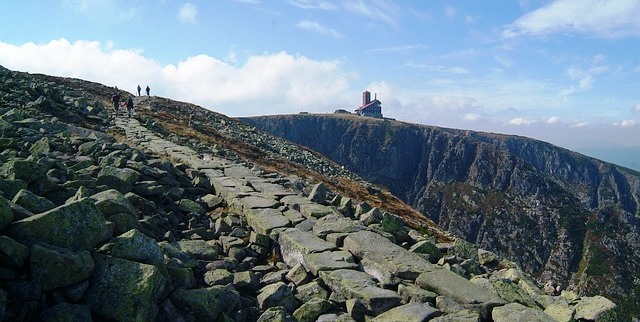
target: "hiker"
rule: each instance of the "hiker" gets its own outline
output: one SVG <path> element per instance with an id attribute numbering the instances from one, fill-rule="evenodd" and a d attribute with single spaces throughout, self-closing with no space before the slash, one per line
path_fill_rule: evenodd
<path id="1" fill-rule="evenodd" d="M 126 108 L 128 113 L 128 117 L 129 119 L 132 115 L 133 110 L 134 106 L 133 98 L 131 97 L 129 97 L 126 102 Z"/>
<path id="2" fill-rule="evenodd" d="M 137 87 L 138 96 L 142 95 L 141 94 L 141 88 L 139 84 Z"/>
<path id="3" fill-rule="evenodd" d="M 118 93 L 116 92 L 115 91 L 111 98 L 116 118 L 117 117 L 119 109 L 120 103 L 120 97 Z"/>
<path id="4" fill-rule="evenodd" d="M 150 94 L 150 89 L 148 85 L 147 84 L 145 91 L 146 89 L 146 93 L 148 97 Z"/>

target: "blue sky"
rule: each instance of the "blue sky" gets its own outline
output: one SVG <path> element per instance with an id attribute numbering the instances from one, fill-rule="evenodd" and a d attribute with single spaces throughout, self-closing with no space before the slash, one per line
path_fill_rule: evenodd
<path id="1" fill-rule="evenodd" d="M 137 84 L 150 86 L 153 94 L 191 102 L 230 116 L 332 111 L 339 108 L 353 110 L 359 105 L 362 91 L 368 89 L 381 99 L 385 116 L 415 123 L 529 136 L 573 149 L 601 146 L 640 146 L 640 0 L 403 1 L 381 0 L 318 1 L 314 0 L 240 0 L 190 1 L 168 0 L 110 0 L 18 1 L 0 0 L 0 65 L 15 70 L 81 78 L 134 91 Z"/>

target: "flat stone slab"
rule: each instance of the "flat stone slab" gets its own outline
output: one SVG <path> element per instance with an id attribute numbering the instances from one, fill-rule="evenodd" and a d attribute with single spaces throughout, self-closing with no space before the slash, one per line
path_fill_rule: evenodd
<path id="1" fill-rule="evenodd" d="M 309 265 L 307 261 L 307 255 L 309 254 L 322 252 L 335 249 L 334 245 L 319 238 L 311 233 L 295 228 L 283 230 L 279 235 L 279 241 L 281 253 L 283 257 L 283 261 L 288 265 L 292 267 L 300 263 L 309 271 Z"/>
<path id="2" fill-rule="evenodd" d="M 396 306 L 400 303 L 401 299 L 399 295 L 391 290 L 383 289 L 377 286 L 372 277 L 366 273 L 355 270 L 343 269 L 332 271 L 320 271 L 320 277 L 325 284 L 334 292 L 348 300 L 353 299 L 358 299 L 371 314 L 376 315 L 388 310 Z"/>
<path id="3" fill-rule="evenodd" d="M 290 222 L 282 214 L 282 212 L 276 209 L 250 209 L 243 211 L 247 219 L 247 223 L 258 233 L 268 235 L 273 229 L 278 228 L 286 227 L 290 225 Z"/>
<path id="4" fill-rule="evenodd" d="M 358 222 L 345 217 L 341 215 L 327 215 L 317 220 L 313 228 L 313 233 L 322 238 L 325 238 L 328 234 L 337 233 L 352 233 L 367 229 L 362 224 Z"/>
<path id="5" fill-rule="evenodd" d="M 371 321 L 374 322 L 419 322 L 431 320 L 433 318 L 441 315 L 444 313 L 429 305 L 416 302 L 411 302 L 407 304 L 393 308 L 379 315 Z"/>
<path id="6" fill-rule="evenodd" d="M 225 168 L 224 171 L 225 175 L 226 175 L 230 177 L 237 178 L 254 177 L 256 174 L 250 169 L 246 167 L 239 165 L 232 165 L 232 166 Z"/>
<path id="7" fill-rule="evenodd" d="M 446 269 L 436 270 L 422 273 L 416 280 L 416 284 L 423 288 L 448 297 L 461 304 L 479 304 L 488 302 L 495 299 L 495 298 L 489 290 L 470 282 L 470 281 Z"/>
<path id="8" fill-rule="evenodd" d="M 437 266 L 432 264 L 419 255 L 408 251 L 376 233 L 369 231 L 360 231 L 349 235 L 344 240 L 343 248 L 349 251 L 355 256 L 366 259 L 371 262 L 376 263 L 372 270 L 386 270 L 387 272 L 382 271 L 375 275 L 382 276 L 386 276 L 390 273 L 398 277 L 405 279 L 415 279 L 419 274 L 439 269 Z"/>
<path id="9" fill-rule="evenodd" d="M 552 322 L 557 321 L 542 311 L 527 307 L 519 303 L 510 303 L 503 306 L 497 307 L 492 310 L 492 317 L 495 322 L 509 322 L 516 321 L 539 322 Z"/>
<path id="10" fill-rule="evenodd" d="M 287 195 L 289 196 L 284 196 L 280 201 L 286 205 L 289 206 L 294 209 L 299 210 L 299 205 L 303 204 L 307 204 L 311 203 L 307 198 L 300 195 Z"/>
<path id="11" fill-rule="evenodd" d="M 346 251 L 328 251 L 324 252 L 307 254 L 306 259 L 310 271 L 313 275 L 317 276 L 320 271 L 327 271 L 341 269 L 358 269 L 358 264 L 356 264 L 352 255 Z"/>
<path id="12" fill-rule="evenodd" d="M 332 207 L 318 204 L 314 203 L 306 203 L 302 204 L 299 204 L 299 210 L 302 215 L 307 218 L 320 218 L 329 215 L 341 215 L 338 211 Z"/>
<path id="13" fill-rule="evenodd" d="M 250 181 L 251 184 L 255 190 L 264 194 L 270 195 L 274 196 L 278 198 L 291 195 L 295 195 L 295 192 L 287 189 L 280 185 L 274 183 L 264 182 L 256 182 Z"/>
<path id="14" fill-rule="evenodd" d="M 243 206 L 243 209 L 257 209 L 274 208 L 278 208 L 281 204 L 277 200 L 257 195 L 251 195 L 246 197 L 240 198 L 238 202 Z"/>

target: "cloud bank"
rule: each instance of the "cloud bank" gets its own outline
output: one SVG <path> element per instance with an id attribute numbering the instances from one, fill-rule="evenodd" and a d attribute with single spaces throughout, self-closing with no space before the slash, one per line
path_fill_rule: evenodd
<path id="1" fill-rule="evenodd" d="M 352 95 L 354 103 L 359 97 L 348 92 L 353 76 L 343 70 L 340 61 L 317 61 L 283 52 L 251 56 L 239 67 L 206 55 L 189 57 L 175 64 L 163 65 L 145 57 L 141 50 L 115 50 L 96 41 L 78 41 L 71 43 L 64 38 L 41 45 L 29 43 L 18 46 L 0 42 L 0 64 L 9 69 L 84 79 L 134 92 L 137 85 L 150 85 L 153 94 L 195 103 L 230 116 L 240 116 L 285 113 L 295 113 L 301 110 L 316 110 L 328 111 L 340 102 L 346 105 Z"/>
<path id="2" fill-rule="evenodd" d="M 557 0 L 541 8 L 533 11 L 519 18 L 504 29 L 503 36 L 507 38 L 521 36 L 547 36 L 553 34 L 579 34 L 604 38 L 617 38 L 633 36 L 640 36 L 640 3 L 636 0 Z"/>

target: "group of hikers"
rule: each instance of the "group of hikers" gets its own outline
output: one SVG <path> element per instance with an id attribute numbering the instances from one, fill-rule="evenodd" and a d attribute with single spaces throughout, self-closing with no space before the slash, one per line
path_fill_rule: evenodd
<path id="1" fill-rule="evenodd" d="M 116 118 L 121 107 L 126 107 L 127 111 L 127 117 L 131 117 L 133 112 L 134 106 L 133 97 L 129 96 L 125 102 L 121 102 L 121 98 L 118 91 L 118 87 L 115 87 L 115 91 L 111 98 Z M 148 97 L 150 96 L 150 89 L 148 85 L 147 85 L 145 90 Z M 137 87 L 138 96 L 141 96 L 141 88 L 139 84 Z"/>

